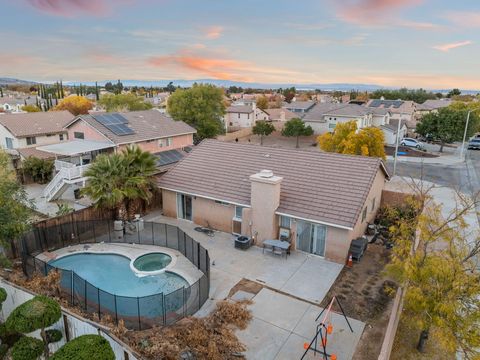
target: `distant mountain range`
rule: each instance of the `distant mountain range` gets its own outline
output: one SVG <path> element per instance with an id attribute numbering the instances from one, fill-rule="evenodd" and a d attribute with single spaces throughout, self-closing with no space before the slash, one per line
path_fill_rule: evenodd
<path id="1" fill-rule="evenodd" d="M 352 90 L 363 91 L 373 91 L 381 89 L 395 89 L 399 87 L 390 87 L 373 84 L 347 83 L 332 83 L 322 84 L 318 83 L 306 84 L 284 83 L 252 83 L 226 80 L 208 79 L 197 79 L 195 80 L 153 80 L 149 81 L 143 80 L 121 80 L 123 85 L 129 87 L 133 86 L 154 87 L 165 87 L 168 83 L 172 82 L 174 86 L 189 87 L 196 83 L 207 83 L 222 87 L 226 87 L 235 86 L 244 88 L 267 89 L 272 89 L 285 88 L 294 86 L 299 90 L 312 90 L 319 89 L 325 91 L 342 91 L 347 92 Z M 40 82 L 3 77 L 5 78 L 0 77 L 0 85 L 4 85 L 21 84 L 19 85 L 35 84 Z M 77 85 L 81 84 L 91 86 L 95 85 L 95 82 L 64 81 L 63 84 L 68 85 Z M 476 94 L 480 92 L 479 90 L 461 90 L 463 94 Z M 447 93 L 452 89 L 427 89 L 434 92 Z M 115 83 L 119 80 L 104 80 L 97 83 L 102 86 L 108 82 Z"/>

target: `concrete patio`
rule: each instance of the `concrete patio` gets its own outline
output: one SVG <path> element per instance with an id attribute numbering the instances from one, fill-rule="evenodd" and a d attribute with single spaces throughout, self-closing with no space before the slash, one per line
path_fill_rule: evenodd
<path id="1" fill-rule="evenodd" d="M 199 242 L 209 251 L 211 262 L 211 275 L 210 298 L 204 305 L 199 313 L 200 317 L 211 311 L 216 302 L 226 298 L 231 289 L 243 278 L 258 282 L 266 286 L 289 294 L 300 299 L 319 304 L 323 299 L 343 267 L 343 265 L 331 262 L 312 255 L 294 251 L 287 257 L 278 257 L 269 253 L 263 254 L 261 248 L 254 246 L 245 251 L 234 248 L 234 239 L 233 235 L 221 232 L 216 232 L 214 237 L 209 237 L 194 230 L 197 225 L 190 222 L 152 214 L 146 217 L 145 221 L 155 221 L 175 225 L 179 227 L 186 233 Z"/>
<path id="2" fill-rule="evenodd" d="M 263 289 L 252 299 L 253 303 L 250 307 L 253 317 L 247 329 L 237 332 L 240 341 L 247 346 L 246 358 L 250 360 L 283 360 L 300 359 L 305 351 L 303 343 L 310 343 L 315 335 L 317 324 L 321 321 L 315 322 L 316 317 L 320 314 L 322 308 L 277 292 L 267 289 Z M 348 318 L 353 330 L 352 334 L 342 314 L 332 313 L 330 320 L 333 326 L 333 332 L 328 338 L 326 351 L 330 354 L 336 354 L 338 360 L 347 360 L 351 359 L 361 336 L 365 324 L 359 321 Z M 315 355 L 311 350 L 304 359 L 324 359 L 319 354 Z M 322 344 L 319 339 L 318 344 Z"/>

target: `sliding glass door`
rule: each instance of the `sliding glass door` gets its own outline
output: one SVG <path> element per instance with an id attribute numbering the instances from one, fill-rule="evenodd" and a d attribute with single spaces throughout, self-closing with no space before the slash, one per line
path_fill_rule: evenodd
<path id="1" fill-rule="evenodd" d="M 306 252 L 321 256 L 325 256 L 326 226 L 298 220 L 297 223 L 297 236 L 296 249 Z"/>
<path id="2" fill-rule="evenodd" d="M 177 217 L 183 219 L 187 220 L 192 221 L 192 197 L 188 195 L 182 194 L 178 194 L 177 192 Z"/>

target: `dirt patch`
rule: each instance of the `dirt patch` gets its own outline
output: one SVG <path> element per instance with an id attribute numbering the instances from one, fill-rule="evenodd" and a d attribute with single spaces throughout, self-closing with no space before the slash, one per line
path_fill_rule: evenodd
<path id="1" fill-rule="evenodd" d="M 433 158 L 438 157 L 438 155 L 437 155 L 423 151 L 408 147 L 403 146 L 399 146 L 398 151 L 401 155 L 399 153 L 399 156 L 408 157 L 414 157 Z M 386 155 L 390 156 L 394 156 L 395 152 L 395 147 L 391 146 L 385 146 L 385 151 Z"/>
<path id="2" fill-rule="evenodd" d="M 392 288 L 396 287 L 394 283 L 382 273 L 388 261 L 390 251 L 380 244 L 369 244 L 367 251 L 360 262 L 355 262 L 352 268 L 345 267 L 323 301 L 321 306 L 325 307 L 335 294 L 339 300 L 347 316 L 360 320 L 366 324 L 365 328 L 353 359 L 358 360 L 364 360 L 377 358 L 380 351 L 385 330 L 387 326 L 393 301 Z M 339 312 L 338 307 L 334 310 Z"/>
<path id="3" fill-rule="evenodd" d="M 230 298 L 238 291 L 242 291 L 250 293 L 255 295 L 259 293 L 262 289 L 263 285 L 253 281 L 243 278 L 231 289 L 228 295 L 228 298 Z"/>
<path id="4" fill-rule="evenodd" d="M 281 147 L 286 148 L 296 148 L 296 137 L 285 137 L 281 135 L 281 132 L 275 131 L 270 135 L 264 137 L 263 142 L 263 146 Z M 316 151 L 321 151 L 317 145 L 316 141 L 317 135 L 310 136 L 303 136 L 299 138 L 299 148 L 306 149 Z M 260 144 L 260 136 L 254 135 L 250 135 L 244 137 L 238 138 L 238 143 L 245 143 Z M 235 142 L 235 139 L 231 141 L 231 142 Z"/>

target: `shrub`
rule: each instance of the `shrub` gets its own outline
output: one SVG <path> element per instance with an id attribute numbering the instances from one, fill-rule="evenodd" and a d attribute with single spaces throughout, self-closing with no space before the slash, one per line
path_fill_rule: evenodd
<path id="1" fill-rule="evenodd" d="M 0 359 L 4 359 L 6 354 L 7 354 L 9 348 L 7 344 L 1 344 L 0 347 Z"/>
<path id="2" fill-rule="evenodd" d="M 41 159 L 33 156 L 29 156 L 23 163 L 22 165 L 24 173 L 31 177 L 34 181 L 42 184 L 48 182 L 52 178 L 54 167 L 54 162 L 50 160 Z"/>
<path id="3" fill-rule="evenodd" d="M 46 331 L 47 342 L 50 343 L 52 343 L 57 342 L 61 340 L 63 336 L 61 331 L 57 329 L 50 329 Z"/>
<path id="4" fill-rule="evenodd" d="M 3 303 L 7 298 L 7 293 L 5 289 L 4 288 L 0 288 L 0 310 L 1 308 L 1 304 L 3 304 Z"/>
<path id="5" fill-rule="evenodd" d="M 43 353 L 44 347 L 43 341 L 35 338 L 25 336 L 15 343 L 13 347 L 11 352 L 12 360 L 32 360 L 36 359 Z"/>
<path id="6" fill-rule="evenodd" d="M 73 360 L 71 359 L 80 360 L 115 360 L 115 355 L 108 341 L 100 335 L 83 335 L 69 342 L 59 349 L 49 360 Z"/>
<path id="7" fill-rule="evenodd" d="M 52 325 L 60 319 L 61 315 L 61 309 L 58 303 L 54 300 L 42 295 L 39 295 L 15 308 L 7 319 L 5 323 L 7 330 L 23 333 L 29 333 L 38 329 L 43 329 Z"/>

